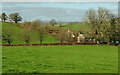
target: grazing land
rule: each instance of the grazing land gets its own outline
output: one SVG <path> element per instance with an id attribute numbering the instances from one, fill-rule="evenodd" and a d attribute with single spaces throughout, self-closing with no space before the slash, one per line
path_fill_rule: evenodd
<path id="1" fill-rule="evenodd" d="M 80 30 L 81 29 L 85 30 L 89 30 L 89 26 L 81 23 L 80 24 L 76 24 L 72 25 L 71 29 L 76 30 L 76 29 Z"/>
<path id="2" fill-rule="evenodd" d="M 2 47 L 2 63 L 3 61 L 2 68 L 2 72 L 5 73 L 117 73 L 118 71 L 118 47 L 116 46 L 108 46 L 100 45 L 102 46 L 96 45 L 78 45 L 76 46 L 33 46 L 15 47 Z"/>
<path id="3" fill-rule="evenodd" d="M 90 29 L 89 25 L 82 23 L 75 24 L 77 23 L 73 24 L 72 24 L 70 29 L 75 30 L 81 30 L 79 29 L 85 30 L 89 30 Z M 62 26 L 61 24 L 62 28 L 68 28 L 68 25 L 66 24 L 62 24 Z M 55 26 L 59 26 L 59 25 L 55 25 Z"/>

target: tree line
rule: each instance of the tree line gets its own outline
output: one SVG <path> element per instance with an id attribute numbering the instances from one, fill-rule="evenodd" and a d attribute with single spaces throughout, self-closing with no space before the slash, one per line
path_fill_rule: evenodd
<path id="1" fill-rule="evenodd" d="M 13 13 L 8 16 L 7 17 L 6 13 L 3 12 L 0 17 L 3 23 L 4 22 L 7 20 L 9 20 L 9 22 L 13 22 L 12 21 L 16 23 L 16 25 L 19 21 L 23 21 L 21 20 L 23 19 L 19 13 Z M 52 19 L 49 21 L 49 25 L 50 24 L 53 26 L 58 23 L 54 20 L 56 19 Z M 60 23 L 61 23 L 61 22 L 60 21 Z"/>

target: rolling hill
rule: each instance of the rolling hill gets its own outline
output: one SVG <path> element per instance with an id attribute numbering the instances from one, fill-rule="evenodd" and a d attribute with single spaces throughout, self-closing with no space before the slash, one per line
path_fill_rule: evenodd
<path id="1" fill-rule="evenodd" d="M 13 34 L 14 41 L 10 44 L 25 44 L 25 42 L 23 40 L 21 35 L 23 34 L 21 33 L 23 29 L 18 26 L 6 23 L 2 22 L 2 28 L 8 27 L 12 27 L 12 28 L 14 32 L 14 36 Z M 44 34 L 43 44 L 44 43 L 52 43 L 59 42 L 56 37 L 51 36 L 46 34 Z M 33 43 L 37 44 L 40 43 L 39 40 L 39 38 L 36 32 L 32 32 L 31 39 L 31 44 L 35 44 Z M 8 44 L 4 42 L 3 42 L 2 44 Z"/>

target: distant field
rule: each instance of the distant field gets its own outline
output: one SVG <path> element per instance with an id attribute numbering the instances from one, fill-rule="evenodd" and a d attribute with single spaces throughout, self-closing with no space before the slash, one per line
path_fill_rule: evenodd
<path id="1" fill-rule="evenodd" d="M 21 28 L 17 26 L 6 23 L 2 23 L 2 28 L 7 27 L 12 27 L 14 31 L 14 36 L 13 34 L 14 40 L 11 44 L 25 44 L 25 43 L 22 38 L 22 33 L 21 35 L 22 28 Z M 55 37 L 51 36 L 45 34 L 44 36 L 43 43 L 51 43 L 58 42 L 58 41 Z M 31 36 L 32 37 L 31 42 L 32 43 L 40 43 L 39 40 L 39 38 L 36 32 L 33 32 Z M 6 44 L 8 43 L 4 43 L 2 44 Z"/>
<path id="2" fill-rule="evenodd" d="M 84 29 L 85 30 L 89 30 L 89 26 L 85 24 L 80 23 L 78 24 L 73 24 L 70 29 L 75 30 L 79 30 Z M 61 26 L 63 27 L 61 28 L 68 28 L 66 24 L 65 24 Z M 58 26 L 60 25 L 55 25 Z"/>
<path id="3" fill-rule="evenodd" d="M 2 68 L 3 73 L 117 73 L 118 71 L 118 47 L 116 46 L 107 46 L 89 45 L 80 45 L 78 46 L 34 46 L 16 47 L 3 47 L 2 50 L 2 59 L 3 65 L 2 63 L 3 70 Z"/>
<path id="4" fill-rule="evenodd" d="M 88 30 L 89 28 L 89 26 L 84 24 L 76 24 L 72 25 L 72 28 L 70 28 L 74 30 L 79 29 L 80 30 L 81 29 Z"/>

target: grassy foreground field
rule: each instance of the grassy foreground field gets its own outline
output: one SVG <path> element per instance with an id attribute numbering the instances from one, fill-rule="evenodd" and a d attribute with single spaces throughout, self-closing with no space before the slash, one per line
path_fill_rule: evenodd
<path id="1" fill-rule="evenodd" d="M 117 73 L 118 71 L 118 47 L 116 46 L 106 46 L 84 45 L 80 45 L 78 46 L 33 46 L 15 47 L 3 47 L 2 50 L 2 61 L 3 63 L 2 68 L 3 73 Z"/>

